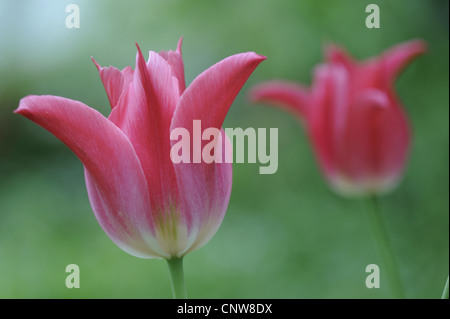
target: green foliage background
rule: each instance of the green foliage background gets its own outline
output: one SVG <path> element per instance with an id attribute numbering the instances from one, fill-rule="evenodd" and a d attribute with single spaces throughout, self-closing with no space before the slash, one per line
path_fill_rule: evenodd
<path id="1" fill-rule="evenodd" d="M 365 265 L 381 262 L 371 235 L 363 200 L 348 200 L 333 194 L 322 179 L 303 130 L 291 116 L 273 108 L 250 106 L 244 95 L 250 86 L 264 80 L 282 78 L 310 84 L 312 67 L 322 60 L 322 46 L 330 41 L 342 44 L 358 59 L 375 55 L 396 43 L 415 38 L 423 38 L 429 45 L 429 53 L 413 62 L 397 81 L 398 92 L 409 115 L 414 134 L 410 158 L 403 181 L 396 191 L 381 199 L 383 214 L 399 263 L 408 298 L 439 298 L 449 271 L 449 58 L 448 1 L 358 1 L 240 0 L 98 1 L 76 0 L 10 1 L 0 0 L 0 298 L 171 298 L 167 266 L 164 261 L 139 259 L 128 255 L 115 246 L 100 228 L 91 210 L 85 188 L 82 164 L 60 141 L 28 120 L 12 113 L 22 97 L 31 94 L 52 94 L 79 100 L 107 115 L 109 110 L 107 98 L 90 57 L 94 56 L 100 64 L 122 68 L 134 63 L 137 41 L 144 51 L 174 49 L 180 36 L 184 36 L 183 50 L 187 83 L 202 71 L 225 57 L 239 52 L 254 51 L 269 57 L 256 70 L 231 108 L 223 127 L 279 127 L 279 169 L 275 175 L 259 175 L 256 164 L 234 164 L 233 190 L 227 214 L 216 236 L 205 247 L 185 257 L 185 273 L 189 298 L 387 298 L 389 294 L 387 279 L 382 274 L 380 290 L 365 288 Z M 65 288 L 65 266 L 72 263 L 79 264 L 81 271 L 81 289 Z M 381 11 L 381 29 L 366 29 L 365 6 L 377 2 Z M 81 12 L 81 29 L 67 29 L 65 6 L 70 3 L 78 4 Z"/>

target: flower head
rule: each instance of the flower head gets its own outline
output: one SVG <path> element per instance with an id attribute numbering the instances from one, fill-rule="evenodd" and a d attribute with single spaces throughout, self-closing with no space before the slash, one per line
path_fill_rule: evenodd
<path id="1" fill-rule="evenodd" d="M 237 54 L 223 60 L 203 72 L 186 89 L 180 39 L 176 51 L 150 52 L 146 62 L 138 46 L 135 68 L 127 67 L 122 70 L 111 67 L 102 67 L 94 60 L 107 94 L 112 110 L 108 118 L 80 102 L 56 96 L 28 96 L 22 99 L 16 112 L 28 118 L 49 131 L 67 145 L 84 164 L 86 184 L 91 205 L 97 219 L 104 231 L 121 248 L 132 255 L 144 258 L 163 258 L 182 257 L 187 253 L 202 246 L 214 235 L 221 223 L 228 205 L 232 183 L 232 167 L 230 163 L 172 163 L 170 156 L 171 145 L 170 134 L 172 129 L 182 127 L 191 132 L 193 120 L 201 120 L 203 127 L 212 127 L 220 129 L 230 106 L 244 84 L 255 68 L 266 58 L 252 52 Z M 223 148 L 232 147 L 223 133 Z"/>
<path id="2" fill-rule="evenodd" d="M 314 71 L 314 80 L 311 88 L 305 88 L 295 83 L 283 81 L 273 81 L 260 84 L 253 88 L 250 94 L 252 100 L 267 102 L 284 108 L 299 118 L 305 125 L 324 175 L 335 190 L 344 195 L 359 195 L 385 192 L 393 188 L 401 177 L 407 156 L 410 142 L 410 132 L 408 122 L 395 91 L 395 80 L 400 71 L 415 57 L 425 52 L 425 44 L 417 40 L 401 44 L 394 47 L 377 57 L 361 62 L 356 61 L 342 49 L 334 45 L 326 48 L 326 62 L 316 67 Z"/>

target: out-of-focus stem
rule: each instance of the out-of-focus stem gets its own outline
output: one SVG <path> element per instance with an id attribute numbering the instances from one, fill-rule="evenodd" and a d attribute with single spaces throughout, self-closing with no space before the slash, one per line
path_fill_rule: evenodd
<path id="1" fill-rule="evenodd" d="M 449 278 L 447 278 L 447 282 L 446 282 L 442 296 L 442 299 L 449 299 Z"/>
<path id="2" fill-rule="evenodd" d="M 395 298 L 404 299 L 405 295 L 400 275 L 394 253 L 381 215 L 378 199 L 374 194 L 369 199 L 368 211 L 373 233 L 377 241 L 380 253 L 382 257 L 382 261 L 386 270 L 391 288 L 392 293 Z"/>

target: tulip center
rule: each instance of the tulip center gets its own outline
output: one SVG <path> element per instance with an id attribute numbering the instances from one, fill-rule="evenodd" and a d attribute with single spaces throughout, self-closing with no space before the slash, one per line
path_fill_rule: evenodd
<path id="1" fill-rule="evenodd" d="M 155 217 L 155 233 L 157 241 L 162 250 L 166 253 L 171 257 L 181 257 L 178 255 L 185 250 L 185 246 L 187 241 L 187 231 L 186 227 L 182 222 L 179 210 L 176 206 L 171 205 L 169 211 L 162 212 Z"/>

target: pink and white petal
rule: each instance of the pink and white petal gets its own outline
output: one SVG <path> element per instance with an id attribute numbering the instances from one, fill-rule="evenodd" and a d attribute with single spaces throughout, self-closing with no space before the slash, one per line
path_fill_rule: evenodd
<path id="1" fill-rule="evenodd" d="M 120 247 L 129 253 L 139 257 L 144 257 L 148 258 L 157 256 L 153 250 L 146 246 L 141 234 L 141 227 L 145 225 L 148 232 L 152 231 L 151 209 L 149 201 L 147 184 L 139 161 L 129 140 L 116 126 L 95 110 L 80 102 L 55 96 L 29 96 L 22 99 L 18 108 L 15 112 L 28 118 L 53 134 L 71 149 L 83 163 L 86 169 L 88 191 L 92 207 L 99 223 L 110 238 Z"/>
<path id="2" fill-rule="evenodd" d="M 118 106 L 113 110 L 109 118 L 113 122 L 124 132 L 131 142 L 141 163 L 147 182 L 150 194 L 150 198 L 154 212 L 169 212 L 171 204 L 177 202 L 177 186 L 175 174 L 170 157 L 170 125 L 172 117 L 178 98 L 173 84 L 170 66 L 161 56 L 153 52 L 150 53 L 149 63 L 146 63 L 138 47 L 134 77 Z"/>
<path id="3" fill-rule="evenodd" d="M 85 179 L 89 200 L 97 220 L 104 231 L 117 246 L 126 252 L 134 256 L 142 258 L 166 258 L 167 254 L 161 249 L 159 245 L 155 244 L 156 232 L 153 228 L 153 222 L 151 216 L 151 211 L 145 212 L 139 201 L 135 202 L 135 207 L 127 208 L 116 208 L 114 204 L 114 198 L 112 202 L 108 200 L 104 197 L 105 192 L 104 188 L 98 186 L 96 181 L 85 167 Z M 143 195 L 141 191 L 134 191 L 132 183 L 128 183 L 129 190 L 135 196 Z M 127 231 L 128 227 L 124 227 L 121 225 L 133 225 L 133 232 Z M 137 199 L 133 197 L 130 197 L 131 202 Z"/>
<path id="4" fill-rule="evenodd" d="M 249 97 L 253 102 L 261 102 L 276 105 L 290 112 L 302 121 L 307 117 L 307 113 L 309 102 L 309 93 L 307 89 L 295 83 L 281 80 L 275 80 L 262 83 L 255 86 L 250 90 Z"/>
<path id="5" fill-rule="evenodd" d="M 131 81 L 133 77 L 133 72 L 132 68 L 128 66 L 121 71 L 114 67 L 101 67 L 92 57 L 92 60 L 96 66 L 105 89 L 112 109 L 117 105 L 122 94 L 126 89 Z"/>
<path id="6" fill-rule="evenodd" d="M 232 156 L 233 149 L 230 141 L 222 128 L 217 139 L 221 144 L 216 146 L 221 148 L 221 153 L 215 154 L 215 161 L 209 164 L 205 163 L 182 163 L 174 164 L 182 201 L 182 214 L 189 216 L 190 223 L 187 226 L 189 240 L 186 244 L 185 250 L 181 252 L 182 255 L 186 254 L 201 247 L 211 239 L 218 229 L 225 215 L 228 205 L 231 193 L 232 183 Z"/>
<path id="7" fill-rule="evenodd" d="M 185 128 L 193 139 L 195 139 L 193 126 L 194 120 L 200 120 L 202 129 L 213 128 L 220 130 L 229 108 L 242 87 L 255 68 L 265 57 L 250 52 L 235 55 L 221 61 L 200 74 L 185 91 L 179 101 L 172 120 L 171 130 L 178 128 Z M 210 213 L 223 205 L 218 203 L 222 200 L 218 193 L 227 193 L 221 190 L 221 182 L 215 180 L 221 176 L 222 169 L 231 173 L 231 164 L 222 164 L 193 163 L 193 151 L 191 155 L 190 164 L 186 163 L 175 164 L 180 195 L 184 200 L 183 210 L 185 215 L 192 219 L 191 225 L 195 228 L 207 221 Z M 200 151 L 207 142 L 203 141 Z M 193 144 L 190 140 L 191 149 L 193 150 Z M 172 141 L 173 146 L 177 141 Z"/>

